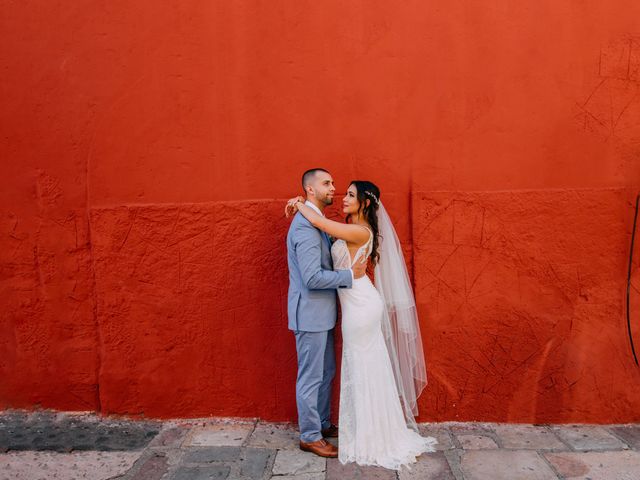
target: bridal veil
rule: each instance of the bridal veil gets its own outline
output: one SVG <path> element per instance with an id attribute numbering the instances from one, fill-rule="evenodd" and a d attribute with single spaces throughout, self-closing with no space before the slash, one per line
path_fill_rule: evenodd
<path id="1" fill-rule="evenodd" d="M 426 368 L 415 300 L 400 243 L 390 218 L 381 202 L 378 202 L 378 224 L 380 237 L 379 260 L 374 270 L 376 287 L 383 299 L 385 306 L 383 310 L 382 329 L 393 369 L 398 392 L 408 426 L 417 431 L 415 418 L 418 414 L 417 400 L 427 383 Z"/>

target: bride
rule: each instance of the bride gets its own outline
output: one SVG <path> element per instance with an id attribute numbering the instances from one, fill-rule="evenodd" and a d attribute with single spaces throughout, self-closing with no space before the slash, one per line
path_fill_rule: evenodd
<path id="1" fill-rule="evenodd" d="M 424 358 L 414 298 L 399 241 L 389 217 L 380 201 L 380 192 L 377 186 L 367 181 L 352 181 L 343 200 L 343 211 L 347 216 L 347 223 L 333 221 L 317 213 L 304 203 L 304 197 L 296 197 L 288 201 L 288 208 L 291 213 L 298 211 L 308 219 L 312 225 L 336 239 L 331 248 L 334 270 L 349 269 L 357 262 L 369 262 L 374 268 L 375 286 L 366 275 L 354 281 L 352 289 L 338 289 L 342 315 L 342 329 L 343 345 L 339 404 L 340 436 L 338 457 L 341 463 L 355 462 L 361 465 L 374 465 L 396 470 L 415 461 L 421 453 L 435 451 L 436 440 L 432 437 L 423 437 L 418 434 L 415 419 L 417 412 L 417 399 L 427 382 Z"/>

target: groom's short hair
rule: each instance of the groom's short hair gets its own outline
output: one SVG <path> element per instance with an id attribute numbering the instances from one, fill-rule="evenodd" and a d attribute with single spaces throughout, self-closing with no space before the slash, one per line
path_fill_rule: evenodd
<path id="1" fill-rule="evenodd" d="M 321 172 L 330 173 L 326 169 L 320 168 L 314 168 L 306 171 L 302 176 L 302 184 L 303 190 L 307 191 L 306 190 L 306 187 L 312 180 L 315 176 L 317 172 Z"/>

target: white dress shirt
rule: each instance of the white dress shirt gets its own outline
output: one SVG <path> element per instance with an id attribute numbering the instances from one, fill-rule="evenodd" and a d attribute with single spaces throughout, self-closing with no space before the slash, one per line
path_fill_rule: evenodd
<path id="1" fill-rule="evenodd" d="M 312 202 L 306 199 L 305 204 L 313 209 L 320 215 L 324 217 L 325 216 L 321 210 Z"/>

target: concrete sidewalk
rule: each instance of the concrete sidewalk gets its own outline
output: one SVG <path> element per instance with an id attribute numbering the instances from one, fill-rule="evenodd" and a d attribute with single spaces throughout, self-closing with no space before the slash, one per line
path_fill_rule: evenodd
<path id="1" fill-rule="evenodd" d="M 336 459 L 326 460 L 298 449 L 295 425 L 268 423 L 256 420 L 211 419 L 158 422 L 106 418 L 88 414 L 6 411 L 0 414 L 0 480 L 83 479 L 160 480 L 259 479 L 289 480 L 400 479 L 512 480 L 525 479 L 545 480 L 550 479 L 632 480 L 640 478 L 640 425 L 539 425 L 472 423 L 421 424 L 422 434 L 438 437 L 438 452 L 422 455 L 412 469 L 399 472 L 350 464 L 343 467 Z"/>

